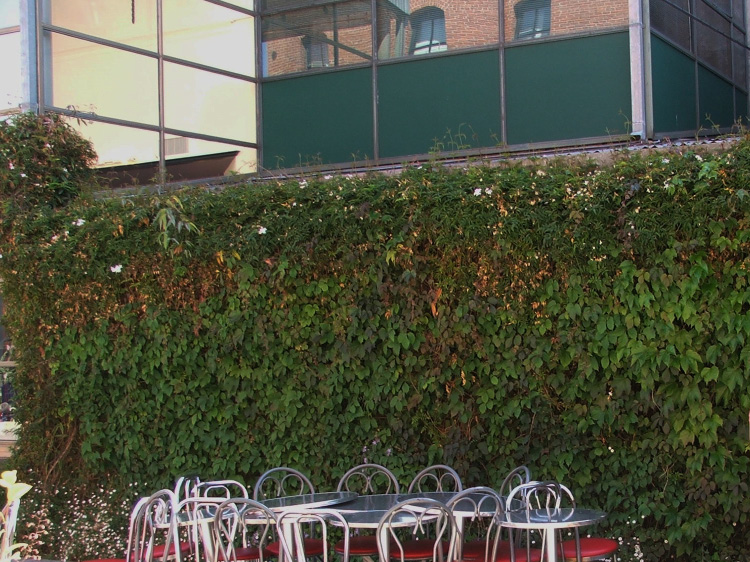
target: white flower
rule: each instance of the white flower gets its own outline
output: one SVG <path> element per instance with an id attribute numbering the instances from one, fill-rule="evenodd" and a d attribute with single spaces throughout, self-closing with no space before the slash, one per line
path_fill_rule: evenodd
<path id="1" fill-rule="evenodd" d="M 21 173 L 20 176 L 22 178 L 23 178 L 27 177 L 25 173 Z"/>
<path id="2" fill-rule="evenodd" d="M 86 223 L 85 219 L 80 218 L 78 219 L 72 223 L 75 226 L 81 226 Z"/>
<path id="3" fill-rule="evenodd" d="M 480 196 L 482 193 L 482 189 L 480 188 L 476 188 L 474 191 L 474 195 L 476 196 Z"/>
<path id="4" fill-rule="evenodd" d="M 695 157 L 696 160 L 700 162 L 704 161 L 703 160 L 703 159 L 700 155 L 696 154 Z"/>
<path id="5" fill-rule="evenodd" d="M 12 163 L 14 162 L 9 162 L 9 169 L 12 170 L 15 168 L 14 164 Z"/>
<path id="6" fill-rule="evenodd" d="M 265 234 L 267 232 L 267 228 L 262 226 L 258 228 L 258 234 L 261 235 Z"/>
<path id="7" fill-rule="evenodd" d="M 116 264 L 118 265 L 110 266 L 110 268 L 111 272 L 116 273 L 120 273 L 122 270 L 122 265 L 120 264 Z"/>
<path id="8" fill-rule="evenodd" d="M 486 187 L 485 192 L 487 195 L 491 195 L 492 194 L 492 190 L 491 188 L 487 188 Z"/>
<path id="9" fill-rule="evenodd" d="M 667 164 L 671 161 L 667 158 L 663 158 L 662 161 L 663 164 Z"/>
<path id="10" fill-rule="evenodd" d="M 547 175 L 545 171 L 540 169 L 541 170 L 537 170 L 536 175 L 539 177 L 543 177 Z"/>
<path id="11" fill-rule="evenodd" d="M 332 179 L 333 176 L 329 174 L 325 175 L 323 179 L 325 180 L 329 180 Z"/>
<path id="12" fill-rule="evenodd" d="M 299 183 L 299 185 L 300 189 L 304 189 L 306 186 L 307 188 L 308 182 L 305 180 L 301 180 Z"/>

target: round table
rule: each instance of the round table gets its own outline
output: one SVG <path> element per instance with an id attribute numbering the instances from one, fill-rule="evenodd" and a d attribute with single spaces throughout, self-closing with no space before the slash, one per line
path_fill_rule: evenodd
<path id="1" fill-rule="evenodd" d="M 538 509 L 510 511 L 505 513 L 500 519 L 499 524 L 504 527 L 518 529 L 539 529 L 544 531 L 547 557 L 548 562 L 557 562 L 557 554 L 556 533 L 558 529 L 582 527 L 596 523 L 602 520 L 607 516 L 606 512 L 591 509 L 579 508 L 561 508 L 559 509 Z"/>
<path id="2" fill-rule="evenodd" d="M 343 492 L 332 492 L 316 493 L 282 497 L 260 500 L 259 503 L 263 504 L 272 511 L 278 512 L 290 509 L 299 508 L 310 509 L 315 508 L 328 507 L 345 503 L 353 500 L 359 496 L 354 492 L 345 491 Z"/>

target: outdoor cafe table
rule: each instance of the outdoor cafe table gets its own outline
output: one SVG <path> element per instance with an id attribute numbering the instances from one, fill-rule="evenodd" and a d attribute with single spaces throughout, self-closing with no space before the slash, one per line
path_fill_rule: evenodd
<path id="1" fill-rule="evenodd" d="M 605 518 L 607 514 L 603 511 L 581 508 L 561 508 L 551 509 L 539 509 L 508 511 L 501 518 L 499 524 L 504 527 L 515 529 L 538 529 L 543 531 L 545 536 L 546 560 L 550 562 L 557 562 L 557 544 L 556 537 L 558 529 L 575 528 L 590 525 L 598 522 Z"/>

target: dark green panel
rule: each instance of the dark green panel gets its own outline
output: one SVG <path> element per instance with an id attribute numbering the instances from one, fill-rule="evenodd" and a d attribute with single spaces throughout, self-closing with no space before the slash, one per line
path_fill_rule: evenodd
<path id="1" fill-rule="evenodd" d="M 628 133 L 631 111 L 629 45 L 626 32 L 592 37 L 553 41 L 511 47 L 506 50 L 506 104 L 508 143 L 517 144 L 603 136 Z"/>
<path id="2" fill-rule="evenodd" d="M 263 147 L 263 166 L 270 169 L 322 163 L 344 163 L 373 157 L 372 76 L 370 69 L 356 69 L 268 82 L 262 85 Z"/>
<path id="3" fill-rule="evenodd" d="M 748 118 L 748 95 L 741 91 L 742 90 L 735 89 L 736 116 L 738 121 L 741 122 L 744 126 L 748 126 L 749 123 Z"/>
<path id="4" fill-rule="evenodd" d="M 500 141 L 501 126 L 500 120 L 499 56 L 497 51 L 483 52 L 439 57 L 385 65 L 379 68 L 379 125 L 380 157 L 389 157 L 425 154 L 439 145 L 446 151 L 497 145 Z"/>
<path id="5" fill-rule="evenodd" d="M 699 114 L 702 121 L 700 126 L 706 129 L 731 127 L 734 123 L 734 108 L 733 104 L 734 92 L 734 86 L 711 71 L 699 65 L 698 69 L 699 85 Z"/>
<path id="6" fill-rule="evenodd" d="M 681 131 L 693 131 L 697 129 L 696 116 L 695 63 L 691 58 L 653 34 L 651 38 L 652 61 L 653 107 L 654 129 L 655 133 L 669 133 Z"/>

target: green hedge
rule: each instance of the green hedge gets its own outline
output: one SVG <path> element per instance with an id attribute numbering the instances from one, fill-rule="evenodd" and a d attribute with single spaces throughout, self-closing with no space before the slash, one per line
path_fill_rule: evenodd
<path id="1" fill-rule="evenodd" d="M 407 168 L 399 176 L 335 177 L 245 185 L 217 192 L 195 190 L 155 199 L 78 200 L 63 209 L 4 213 L 0 264 L 7 321 L 17 347 L 19 408 L 23 429 L 15 463 L 38 474 L 46 488 L 71 479 L 105 480 L 112 487 L 138 480 L 156 488 L 185 473 L 240 478 L 251 484 L 265 469 L 281 464 L 304 469 L 321 489 L 331 488 L 346 469 L 364 460 L 386 464 L 405 484 L 420 467 L 439 461 L 453 465 L 469 484 L 498 485 L 513 466 L 527 463 L 536 478 L 561 480 L 576 492 L 580 503 L 611 513 L 598 532 L 623 539 L 623 558 L 741 560 L 750 552 L 748 481 L 748 336 L 750 332 L 750 143 L 744 141 L 714 155 L 685 152 L 622 155 L 612 167 L 564 160 L 521 165 Z"/>

